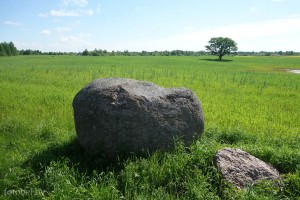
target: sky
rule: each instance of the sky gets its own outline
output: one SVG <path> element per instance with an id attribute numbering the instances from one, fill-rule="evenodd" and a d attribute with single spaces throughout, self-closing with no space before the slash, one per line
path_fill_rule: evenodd
<path id="1" fill-rule="evenodd" d="M 110 51 L 143 51 L 185 50 L 196 51 L 205 50 L 205 46 L 212 37 L 230 37 L 238 44 L 238 51 L 293 51 L 300 52 L 300 0 L 294 0 L 184 0 L 61 0 L 0 0 L 0 42 L 13 42 L 18 49 L 31 49 L 45 51 L 79 52 L 85 50 L 104 49 Z"/>

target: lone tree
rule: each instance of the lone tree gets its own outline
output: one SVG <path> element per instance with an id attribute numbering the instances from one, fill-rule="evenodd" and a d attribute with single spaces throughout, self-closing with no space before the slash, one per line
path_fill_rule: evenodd
<path id="1" fill-rule="evenodd" d="M 213 55 L 217 55 L 219 58 L 219 60 L 222 60 L 222 57 L 227 54 L 229 55 L 232 52 L 237 51 L 237 43 L 235 42 L 230 38 L 224 37 L 226 38 L 220 37 L 214 37 L 216 38 L 211 38 L 209 42 L 208 42 L 209 44 L 205 46 L 207 51 L 208 49 Z"/>

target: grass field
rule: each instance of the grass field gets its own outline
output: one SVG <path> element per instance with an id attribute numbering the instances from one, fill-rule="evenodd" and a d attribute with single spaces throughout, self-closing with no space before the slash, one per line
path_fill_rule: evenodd
<path id="1" fill-rule="evenodd" d="M 300 57 L 226 57 L 224 62 L 213 61 L 214 57 L 93 57 L 68 56 L 19 56 L 0 58 L 0 191 L 1 199 L 134 199 L 300 199 L 300 74 L 287 73 L 287 69 L 300 69 Z M 128 158 L 121 158 L 111 163 L 106 162 L 101 156 L 84 152 L 77 142 L 73 119 L 72 100 L 79 90 L 94 79 L 105 77 L 121 77 L 149 81 L 165 87 L 187 87 L 195 92 L 202 104 L 205 117 L 205 131 L 201 138 L 188 148 L 183 147 L 179 141 L 173 152 L 158 152 L 146 158 L 138 158 L 133 155 Z M 213 166 L 212 159 L 214 153 L 223 147 L 233 147 L 240 148 L 271 164 L 282 173 L 282 181 L 279 185 L 269 182 L 263 182 L 242 190 L 236 190 L 225 182 Z"/>

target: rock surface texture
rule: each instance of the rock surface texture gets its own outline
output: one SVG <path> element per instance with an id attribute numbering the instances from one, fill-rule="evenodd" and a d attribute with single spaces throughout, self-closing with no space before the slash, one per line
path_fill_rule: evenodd
<path id="1" fill-rule="evenodd" d="M 215 156 L 214 162 L 218 169 L 226 180 L 232 183 L 239 188 L 242 188 L 250 184 L 254 184 L 256 181 L 264 179 L 269 180 L 279 179 L 279 172 L 274 168 L 266 163 L 255 157 L 246 152 L 239 149 L 227 148 L 223 149 L 218 151 Z"/>
<path id="2" fill-rule="evenodd" d="M 204 129 L 204 120 L 201 106 L 197 98 L 191 90 L 184 88 L 172 88 L 168 89 L 160 87 L 152 83 L 139 81 L 130 79 L 114 78 L 108 78 L 95 80 L 78 92 L 73 101 L 74 115 L 75 125 L 79 142 L 84 149 L 89 150 L 102 150 L 109 158 L 120 153 L 141 153 L 148 150 L 150 153 L 156 150 L 166 150 L 172 148 L 174 144 L 174 138 L 181 138 L 187 146 L 195 139 L 201 136 Z"/>

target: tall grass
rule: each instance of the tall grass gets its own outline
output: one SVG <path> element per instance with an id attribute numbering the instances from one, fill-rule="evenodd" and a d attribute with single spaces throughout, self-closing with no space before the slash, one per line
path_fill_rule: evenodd
<path id="1" fill-rule="evenodd" d="M 45 56 L 19 56 L 14 58 L 8 57 L 0 58 L 0 193 L 3 198 L 16 199 L 23 197 L 35 199 L 89 199 L 116 199 L 120 198 L 133 199 L 264 199 L 300 198 L 300 182 L 300 75 L 286 72 L 286 69 L 300 69 L 300 58 L 294 57 L 230 57 L 228 62 L 213 62 L 210 57 L 107 57 Z M 204 110 L 206 129 L 201 139 L 188 148 L 183 147 L 179 141 L 173 152 L 158 152 L 143 158 L 133 156 L 109 162 L 102 157 L 82 150 L 77 142 L 73 119 L 73 111 L 71 105 L 74 96 L 79 90 L 94 79 L 105 77 L 121 77 L 149 81 L 165 87 L 186 87 L 192 89 L 201 101 Z M 236 147 L 245 150 L 278 168 L 283 175 L 283 183 L 278 185 L 266 182 L 238 191 L 223 180 L 212 164 L 212 157 L 217 150 L 225 146 Z"/>

